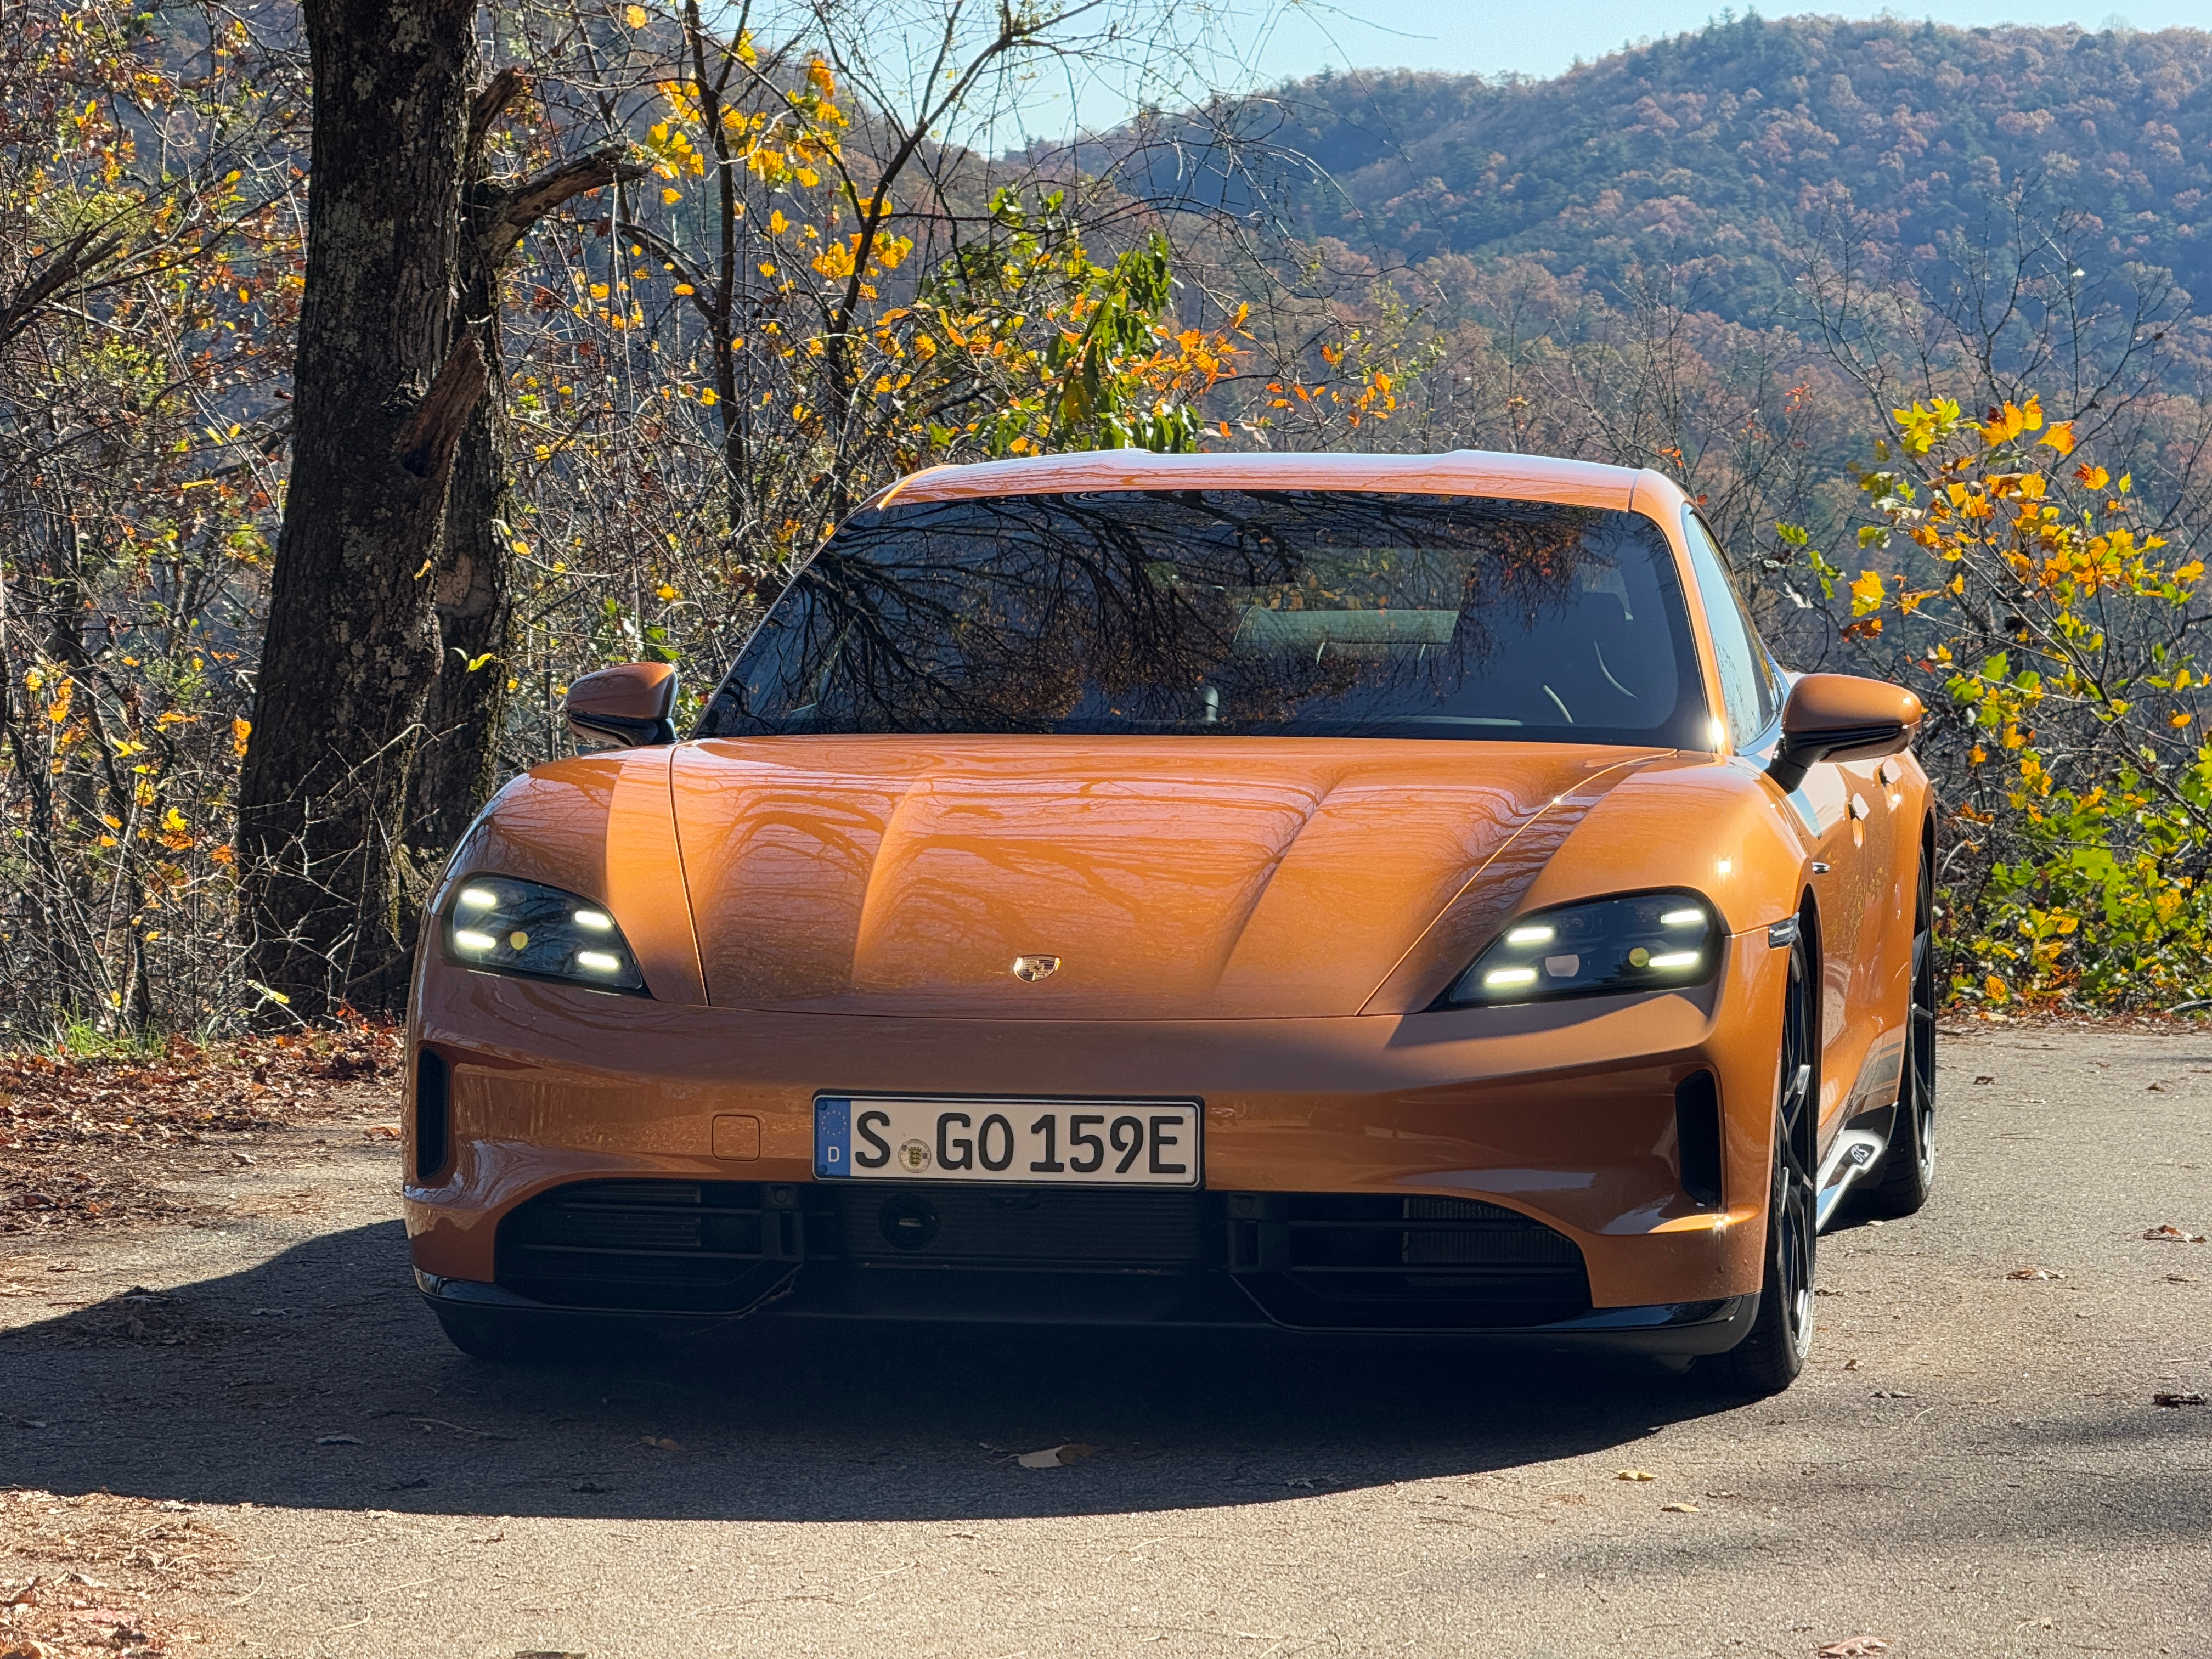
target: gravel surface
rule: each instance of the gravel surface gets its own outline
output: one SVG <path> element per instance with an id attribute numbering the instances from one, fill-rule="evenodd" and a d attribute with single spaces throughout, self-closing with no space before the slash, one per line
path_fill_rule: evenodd
<path id="1" fill-rule="evenodd" d="M 0 1487 L 25 1488 L 0 1508 L 0 1603 L 33 1571 L 56 1574 L 54 1500 L 104 1492 L 173 1528 L 189 1516 L 209 1564 L 148 1638 L 171 1651 L 351 1656 L 1039 1655 L 1776 1655 L 2012 1656 L 2204 1654 L 2212 1621 L 2212 1407 L 2155 1401 L 2212 1394 L 2212 1245 L 2185 1240 L 2212 1231 L 2212 1036 L 2013 1025 L 1946 1042 L 1938 1197 L 1912 1221 L 1846 1226 L 1823 1241 L 1820 1337 L 1808 1376 L 1778 1401 L 1721 1408 L 1686 1379 L 1597 1364 L 1508 1364 L 1465 1348 L 1085 1335 L 751 1333 L 665 1355 L 599 1354 L 566 1371 L 483 1367 L 447 1349 L 409 1286 L 391 1148 L 313 1125 L 262 1135 L 254 1164 L 175 1186 L 206 1224 L 0 1239 Z M 11 1510 L 47 1516 L 44 1556 L 6 1528 Z M 1059 1445 L 1073 1461 L 1031 1469 L 1018 1456 Z"/>

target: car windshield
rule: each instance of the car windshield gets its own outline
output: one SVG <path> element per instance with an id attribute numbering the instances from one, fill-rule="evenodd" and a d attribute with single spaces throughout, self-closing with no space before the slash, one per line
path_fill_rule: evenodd
<path id="1" fill-rule="evenodd" d="M 700 736 L 791 733 L 1146 733 L 1445 738 L 1698 745 L 1705 717 L 1675 565 L 1662 531 L 1642 514 L 1558 504 L 1406 494 L 1208 489 L 1023 495 L 907 505 L 857 514 L 806 566 L 773 606 L 708 708 Z"/>

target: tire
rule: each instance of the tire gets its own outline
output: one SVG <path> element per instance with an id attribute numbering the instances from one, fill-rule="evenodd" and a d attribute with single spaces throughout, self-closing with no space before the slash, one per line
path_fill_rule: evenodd
<path id="1" fill-rule="evenodd" d="M 1923 848 L 1917 879 L 1906 1053 L 1895 1121 L 1876 1180 L 1866 1187 L 1856 1207 L 1863 1214 L 1887 1219 L 1908 1216 L 1924 1207 L 1933 1184 L 1936 1153 L 1936 992 L 1932 928 L 1932 862 Z"/>
<path id="2" fill-rule="evenodd" d="M 1818 1242 L 1814 1184 L 1818 1102 L 1818 997 L 1807 927 L 1792 948 L 1784 1017 L 1763 1276 L 1759 1310 L 1750 1333 L 1736 1348 L 1710 1359 L 1710 1380 L 1729 1395 L 1759 1399 L 1786 1390 L 1802 1370 L 1812 1342 Z"/>

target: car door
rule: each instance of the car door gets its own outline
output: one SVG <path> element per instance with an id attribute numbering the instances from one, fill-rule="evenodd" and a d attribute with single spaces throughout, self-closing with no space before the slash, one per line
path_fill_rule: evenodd
<path id="1" fill-rule="evenodd" d="M 1867 1017 L 1876 986 L 1861 967 L 1863 925 L 1881 866 L 1870 829 L 1883 790 L 1868 766 L 1824 762 L 1813 765 L 1789 799 L 1811 849 L 1821 969 L 1821 1073 L 1818 1139 L 1823 1147 L 1844 1116 L 1866 1060 L 1872 1031 Z M 1693 509 L 1685 509 L 1685 533 L 1715 650 L 1731 744 L 1745 764 L 1763 767 L 1778 741 L 1784 684 L 1737 592 L 1718 541 Z"/>

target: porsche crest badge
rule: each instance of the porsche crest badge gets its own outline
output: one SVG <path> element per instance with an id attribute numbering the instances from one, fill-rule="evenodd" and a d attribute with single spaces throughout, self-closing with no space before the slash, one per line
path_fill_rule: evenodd
<path id="1" fill-rule="evenodd" d="M 1011 970 L 1017 978 L 1025 982 L 1033 983 L 1048 977 L 1059 969 L 1061 958 L 1049 955 L 1024 955 L 1015 958 Z"/>

